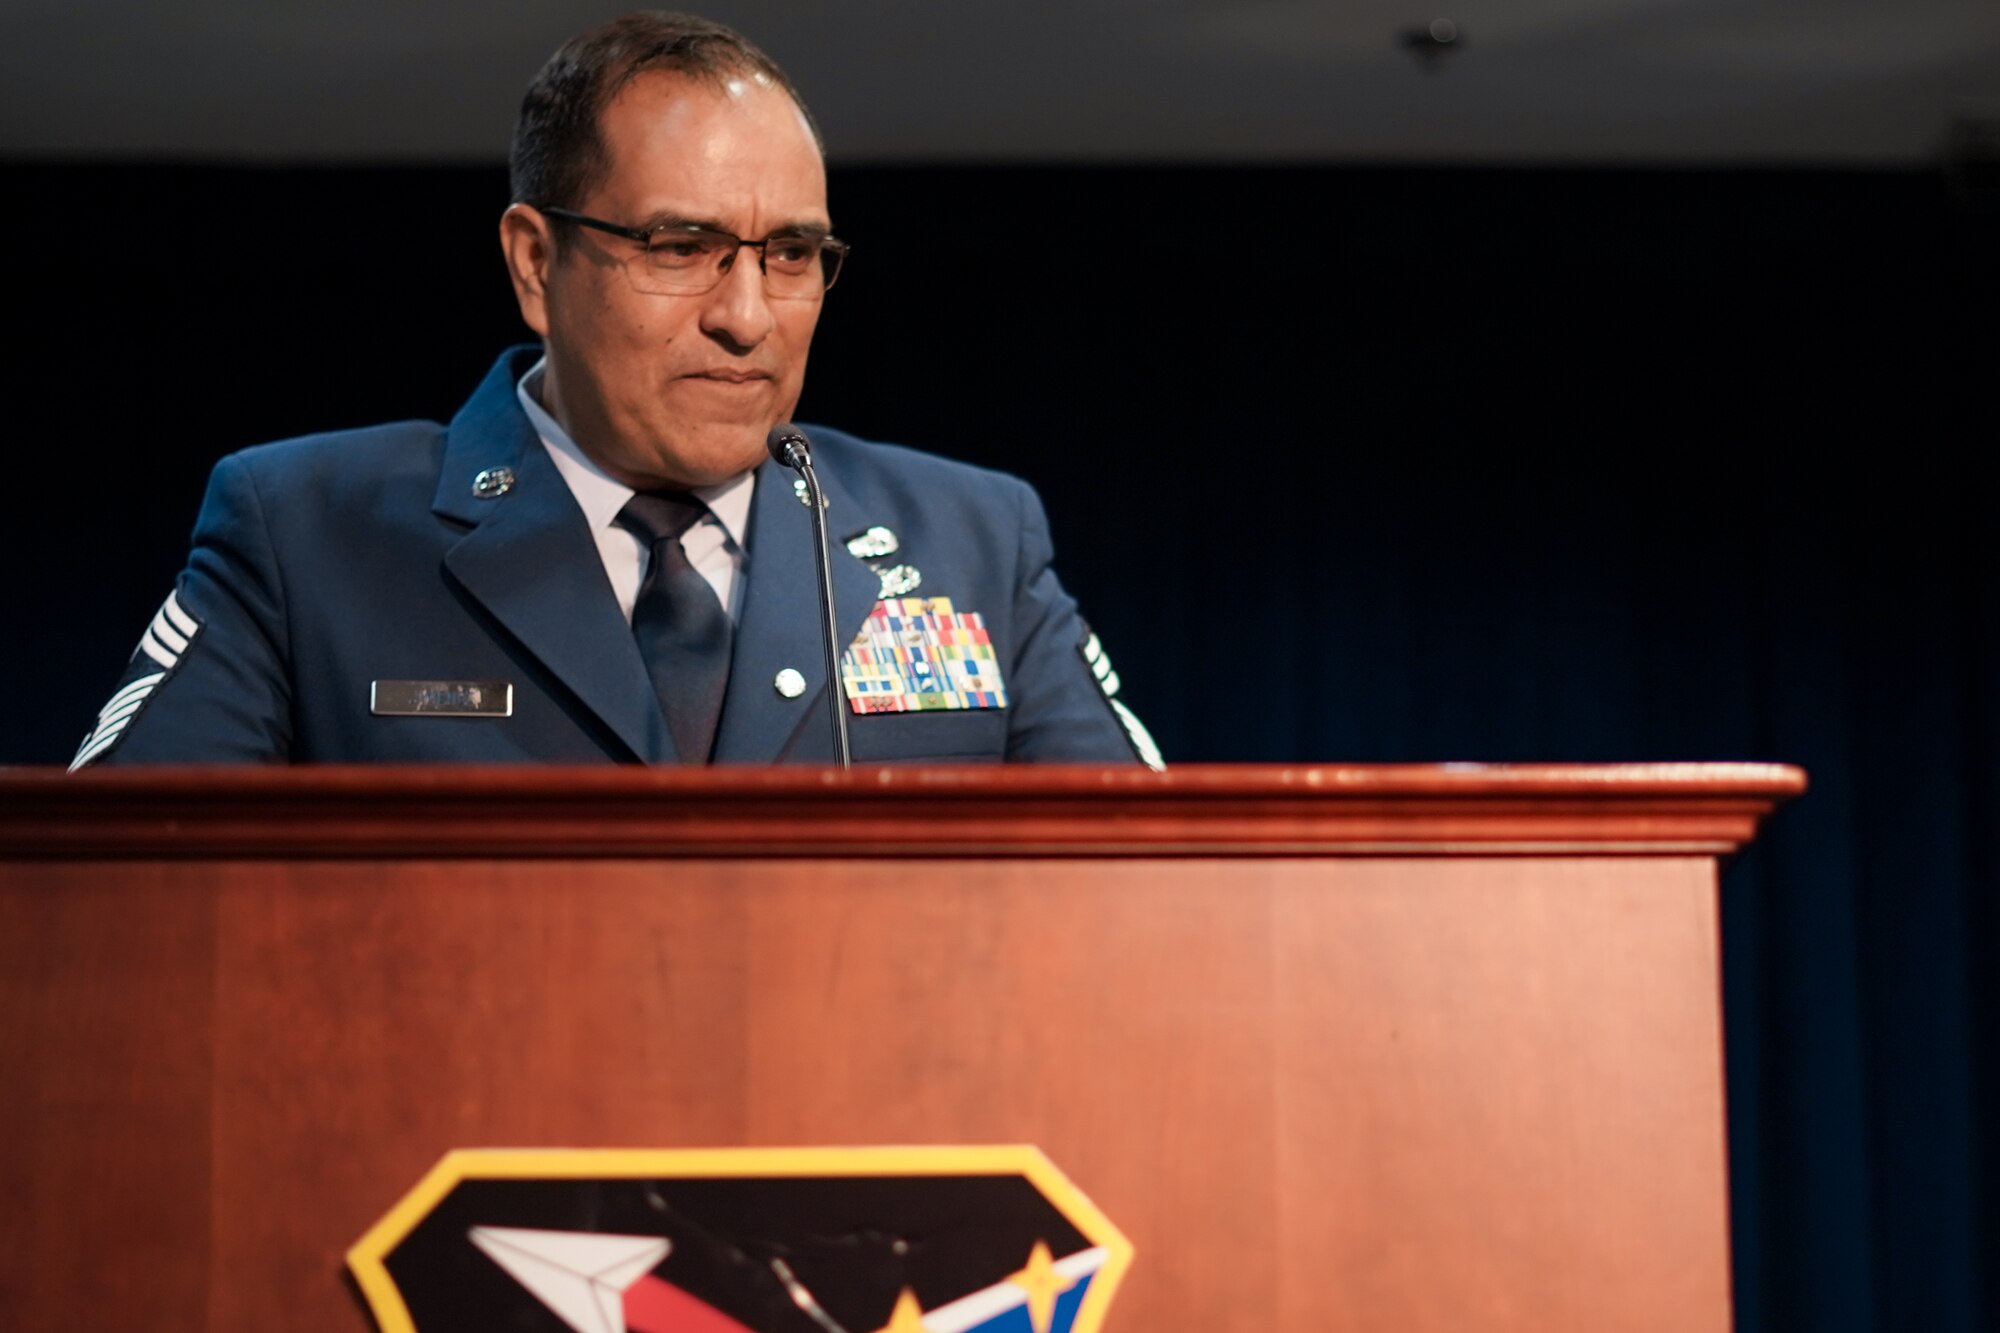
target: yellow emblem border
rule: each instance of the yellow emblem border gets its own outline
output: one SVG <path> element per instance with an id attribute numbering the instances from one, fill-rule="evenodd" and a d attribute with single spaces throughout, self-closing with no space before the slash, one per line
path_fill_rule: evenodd
<path id="1" fill-rule="evenodd" d="M 991 1145 L 678 1149 L 455 1149 L 446 1153 L 421 1180 L 347 1251 L 346 1261 L 381 1333 L 419 1333 L 387 1269 L 386 1258 L 460 1182 L 477 1179 L 561 1179 L 916 1176 L 1020 1174 L 1034 1184 L 1093 1245 L 1103 1248 L 1108 1256 L 1088 1289 L 1073 1326 L 1073 1333 L 1096 1333 L 1136 1253 L 1128 1239 L 1036 1145 Z"/>

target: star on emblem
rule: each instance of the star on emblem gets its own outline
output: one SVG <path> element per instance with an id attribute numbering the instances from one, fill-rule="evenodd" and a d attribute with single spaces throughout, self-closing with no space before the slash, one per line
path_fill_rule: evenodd
<path id="1" fill-rule="evenodd" d="M 889 1321 L 879 1333 L 926 1333 L 922 1320 L 920 1307 L 912 1290 L 906 1286 L 897 1299 Z"/>
<path id="2" fill-rule="evenodd" d="M 1055 1268 L 1047 1244 L 1039 1239 L 1032 1248 L 1025 1268 L 1006 1278 L 1007 1282 L 1025 1291 L 1031 1324 L 1036 1333 L 1046 1333 L 1051 1326 L 1058 1297 L 1074 1285 L 1075 1279 L 1065 1276 Z"/>

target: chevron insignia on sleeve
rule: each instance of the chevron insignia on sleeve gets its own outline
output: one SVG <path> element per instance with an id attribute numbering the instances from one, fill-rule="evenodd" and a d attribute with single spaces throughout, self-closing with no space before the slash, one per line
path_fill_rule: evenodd
<path id="1" fill-rule="evenodd" d="M 1091 671 L 1112 711 L 1123 728 L 1138 758 L 1154 771 L 1163 771 L 1165 767 L 1162 753 L 1147 729 L 1134 712 L 1116 697 L 1122 683 L 1097 635 L 1086 627 L 1078 651 Z"/>
<path id="2" fill-rule="evenodd" d="M 170 593 L 133 652 L 134 664 L 143 656 L 157 669 L 125 680 L 102 708 L 91 732 L 85 737 L 69 767 L 72 773 L 96 760 L 115 745 L 161 683 L 171 675 L 201 631 L 202 624 L 179 605 L 176 593 Z"/>

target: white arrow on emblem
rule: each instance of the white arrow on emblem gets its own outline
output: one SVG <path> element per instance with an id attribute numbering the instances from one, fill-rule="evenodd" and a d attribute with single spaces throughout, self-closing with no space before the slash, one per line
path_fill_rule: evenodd
<path id="1" fill-rule="evenodd" d="M 664 1259 L 672 1246 L 667 1238 L 481 1226 L 471 1228 L 469 1239 L 577 1333 L 626 1333 L 622 1304 L 624 1292 Z"/>

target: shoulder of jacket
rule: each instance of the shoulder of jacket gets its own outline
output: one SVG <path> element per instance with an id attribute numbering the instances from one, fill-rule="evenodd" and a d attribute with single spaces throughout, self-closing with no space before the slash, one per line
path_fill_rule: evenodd
<path id="1" fill-rule="evenodd" d="M 440 423 L 414 420 L 343 430 L 317 433 L 251 446 L 231 453 L 222 460 L 261 472 L 334 467 L 338 468 L 391 462 L 439 444 L 446 429 Z"/>
<path id="2" fill-rule="evenodd" d="M 385 487 L 416 486 L 426 494 L 434 485 L 442 457 L 445 428 L 436 422 L 410 421 L 357 429 L 328 432 L 252 446 L 223 457 L 214 468 L 218 480 L 231 474 L 249 477 L 260 495 L 305 494 L 324 498 L 343 493 L 374 493 Z"/>

